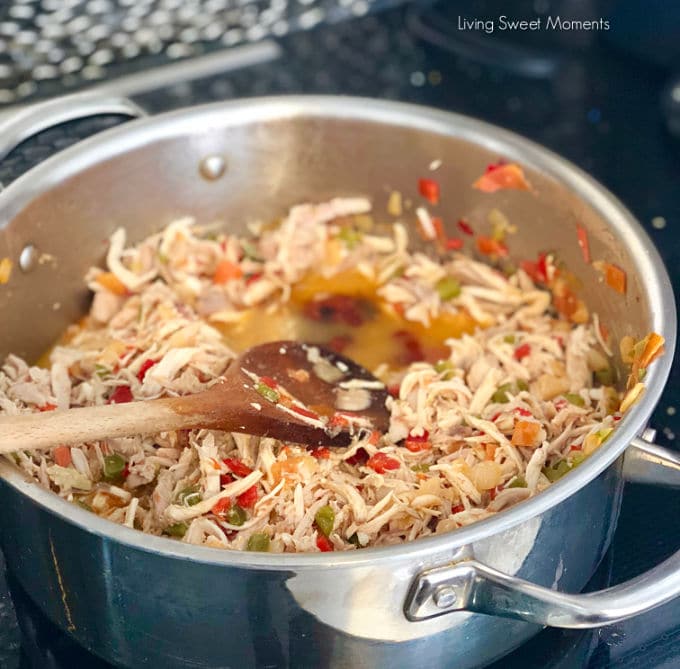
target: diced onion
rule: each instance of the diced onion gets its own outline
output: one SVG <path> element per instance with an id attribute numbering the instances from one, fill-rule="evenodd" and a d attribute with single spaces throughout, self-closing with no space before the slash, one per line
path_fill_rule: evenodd
<path id="1" fill-rule="evenodd" d="M 473 466 L 471 474 L 471 479 L 476 488 L 480 491 L 491 490 L 500 484 L 502 472 L 500 465 L 493 461 L 483 461 Z"/>

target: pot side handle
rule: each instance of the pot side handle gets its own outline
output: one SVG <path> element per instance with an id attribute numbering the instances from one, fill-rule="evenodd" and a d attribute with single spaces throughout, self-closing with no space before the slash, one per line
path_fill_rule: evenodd
<path id="1" fill-rule="evenodd" d="M 122 96 L 100 92 L 82 92 L 56 98 L 5 112 L 0 119 L 0 161 L 4 158 L 23 142 L 46 129 L 71 121 L 99 115 L 121 115 L 135 118 L 146 116 L 146 112 L 134 102 Z"/>
<path id="2" fill-rule="evenodd" d="M 623 468 L 623 476 L 627 482 L 649 484 L 675 488 L 680 488 L 680 454 L 652 443 L 656 435 L 655 430 L 647 429 L 643 434 L 642 438 L 633 439 L 625 454 Z"/>
<path id="3" fill-rule="evenodd" d="M 584 594 L 571 594 L 561 593 L 503 573 L 471 559 L 465 559 L 453 564 L 424 571 L 415 578 L 407 596 L 404 612 L 408 620 L 415 622 L 458 611 L 480 613 L 561 628 L 591 628 L 624 620 L 665 603 L 680 594 L 680 550 L 665 561 L 643 574 L 619 585 L 596 592 Z M 624 473 L 629 481 L 680 487 L 680 458 L 677 453 L 636 438 L 625 455 Z"/>

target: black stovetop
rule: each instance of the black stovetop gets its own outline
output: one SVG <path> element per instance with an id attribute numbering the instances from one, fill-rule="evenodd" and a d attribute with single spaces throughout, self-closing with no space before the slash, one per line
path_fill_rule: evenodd
<path id="1" fill-rule="evenodd" d="M 610 30 L 535 34 L 470 32 L 458 28 L 458 16 L 495 17 L 485 3 L 419 3 L 280 39 L 281 59 L 138 98 L 152 111 L 227 98 L 280 93 L 338 93 L 388 98 L 426 104 L 475 116 L 528 136 L 575 162 L 612 190 L 639 218 L 658 247 L 676 286 L 680 285 L 680 85 L 673 87 L 674 71 L 663 65 L 677 55 L 661 49 L 649 50 L 645 32 L 653 6 L 636 22 L 635 10 L 645 3 L 627 0 L 617 15 L 602 13 L 610 22 Z M 494 669 L 642 668 L 653 669 L 680 667 L 680 599 L 645 615 L 591 632 L 548 630 L 496 665 Z M 677 549 L 677 519 L 680 514 L 680 492 L 628 485 L 626 489 L 619 526 L 610 552 L 591 584 L 592 589 L 624 581 L 658 563 Z M 85 653 L 46 620 L 8 576 L 23 636 L 19 631 L 6 584 L 0 579 L 0 665 L 6 669 L 101 668 L 105 665 Z M 41 134 L 0 164 L 0 182 L 6 184 L 33 163 L 82 136 L 116 121 L 104 118 Z M 676 447 L 675 435 L 680 429 L 680 364 L 675 364 L 671 379 L 652 421 L 662 445 Z M 512 16 L 509 5 L 543 17 L 560 9 L 564 17 L 571 5 L 593 9 L 598 3 L 541 0 L 503 4 L 503 11 Z M 680 29 L 669 43 L 680 44 Z M 635 54 L 648 53 L 649 61 Z"/>

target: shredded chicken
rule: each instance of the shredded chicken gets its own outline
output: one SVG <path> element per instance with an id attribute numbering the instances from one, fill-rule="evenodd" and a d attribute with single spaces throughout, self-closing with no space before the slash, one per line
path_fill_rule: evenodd
<path id="1" fill-rule="evenodd" d="M 618 391 L 593 380 L 593 374 L 611 362 L 598 322 L 577 325 L 555 318 L 550 295 L 521 270 L 508 275 L 460 253 L 438 256 L 410 250 L 407 226 L 397 223 L 383 236 L 345 227 L 371 210 L 368 200 L 358 198 L 295 206 L 284 220 L 248 239 L 202 229 L 186 218 L 129 248 L 123 229 L 112 234 L 105 270 L 92 268 L 85 279 L 95 294 L 88 319 L 50 352 L 50 370 L 32 366 L 10 354 L 0 372 L 0 411 L 15 414 L 187 394 L 204 389 L 219 379 L 235 356 L 218 328 L 237 327 L 253 307 L 286 304 L 298 281 L 321 266 L 325 278 L 353 269 L 375 285 L 375 299 L 410 323 L 428 327 L 438 319 L 463 315 L 478 325 L 474 333 L 447 338 L 444 358 L 409 361 L 399 370 L 384 364 L 376 373 L 394 390 L 388 402 L 391 419 L 387 435 L 361 429 L 348 449 L 307 449 L 299 445 L 216 431 L 196 430 L 61 446 L 49 452 L 16 453 L 8 457 L 36 482 L 108 519 L 156 535 L 165 534 L 190 543 L 235 550 L 319 551 L 393 544 L 453 530 L 489 516 L 531 497 L 573 468 L 605 440 L 620 417 Z M 364 383 L 342 387 L 342 409 L 360 412 L 371 386 Z M 457 289 L 442 293 L 441 281 L 455 282 Z M 433 224 L 423 209 L 420 218 Z"/>

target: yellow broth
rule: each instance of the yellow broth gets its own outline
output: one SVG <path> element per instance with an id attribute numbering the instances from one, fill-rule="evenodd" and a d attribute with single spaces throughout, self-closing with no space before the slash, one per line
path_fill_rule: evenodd
<path id="1" fill-rule="evenodd" d="M 293 287 L 290 302 L 281 305 L 273 304 L 249 309 L 237 323 L 223 324 L 220 329 L 228 345 L 239 352 L 257 344 L 279 339 L 288 339 L 328 345 L 372 371 L 382 364 L 386 364 L 392 369 L 399 369 L 420 358 L 433 362 L 448 355 L 445 340 L 474 330 L 475 322 L 465 310 L 456 313 L 444 312 L 432 321 L 429 327 L 406 320 L 393 306 L 380 299 L 376 292 L 377 286 L 357 271 L 347 271 L 327 278 L 318 274 L 309 274 Z M 360 314 L 360 324 L 350 324 L 334 316 L 312 318 L 309 314 L 310 309 L 318 311 L 318 305 L 338 296 L 353 298 L 339 302 L 353 303 Z"/>
<path id="2" fill-rule="evenodd" d="M 236 352 L 241 352 L 252 346 L 269 341 L 287 339 L 327 345 L 372 371 L 385 364 L 391 370 L 403 369 L 411 362 L 422 359 L 432 362 L 448 355 L 445 340 L 473 331 L 476 323 L 466 311 L 443 312 L 427 326 L 406 320 L 397 308 L 381 299 L 377 294 L 377 286 L 358 271 L 350 270 L 327 277 L 317 274 L 309 274 L 293 286 L 290 301 L 281 304 L 273 303 L 258 306 L 245 310 L 237 322 L 214 324 L 222 333 L 227 344 Z M 334 318 L 310 318 L 310 309 L 318 311 L 318 305 L 339 296 L 346 298 L 344 304 L 354 304 L 361 313 L 361 322 L 353 325 Z M 68 329 L 55 345 L 66 345 L 82 329 L 89 325 L 86 316 Z M 48 368 L 52 346 L 40 358 L 36 364 Z"/>

